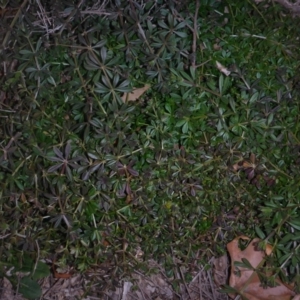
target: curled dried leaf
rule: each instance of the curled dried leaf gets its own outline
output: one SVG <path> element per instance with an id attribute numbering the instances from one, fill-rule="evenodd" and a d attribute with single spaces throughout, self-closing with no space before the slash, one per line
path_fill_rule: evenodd
<path id="1" fill-rule="evenodd" d="M 220 63 L 217 61 L 216 60 L 216 65 L 219 71 L 226 75 L 227 76 L 229 76 L 231 72 L 224 66 Z"/>
<path id="2" fill-rule="evenodd" d="M 139 99 L 150 87 L 149 83 L 148 85 L 147 83 L 144 87 L 140 88 L 133 89 L 133 91 L 128 93 L 124 93 L 124 94 L 121 98 L 124 102 L 131 101 L 135 101 Z"/>

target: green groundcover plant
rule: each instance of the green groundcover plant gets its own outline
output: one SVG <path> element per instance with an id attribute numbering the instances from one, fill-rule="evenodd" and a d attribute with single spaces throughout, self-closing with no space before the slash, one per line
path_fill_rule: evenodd
<path id="1" fill-rule="evenodd" d="M 16 1 L 2 4 L 1 24 L 0 133 L 0 199 L 1 273 L 16 284 L 21 281 L 34 281 L 46 275 L 42 261 L 55 261 L 58 268 L 71 267 L 80 273 L 108 262 L 111 282 L 129 274 L 134 266 L 144 267 L 136 255 L 137 249 L 142 249 L 144 259 L 154 258 L 164 265 L 169 276 L 173 274 L 174 258 L 188 268 L 208 256 L 223 253 L 227 242 L 238 234 L 261 237 L 262 249 L 267 242 L 274 246 L 274 271 L 285 280 L 298 282 L 300 224 L 299 207 L 299 114 L 299 31 L 296 20 L 283 12 L 280 6 L 249 1 L 97 1 L 45 1 Z M 150 89 L 134 101 L 124 101 L 123 94 L 150 84 Z M 11 265 L 17 269 L 30 261 L 31 266 L 25 277 L 8 276 L 7 271 Z"/>

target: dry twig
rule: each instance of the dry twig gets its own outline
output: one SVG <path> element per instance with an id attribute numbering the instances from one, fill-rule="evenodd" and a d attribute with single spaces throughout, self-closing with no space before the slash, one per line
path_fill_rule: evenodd
<path id="1" fill-rule="evenodd" d="M 200 4 L 199 0 L 197 0 L 196 3 L 196 8 L 194 18 L 193 38 L 192 53 L 191 60 L 193 69 L 194 68 L 196 67 L 196 55 L 197 41 L 198 37 L 197 28 L 198 11 L 199 13 Z"/>

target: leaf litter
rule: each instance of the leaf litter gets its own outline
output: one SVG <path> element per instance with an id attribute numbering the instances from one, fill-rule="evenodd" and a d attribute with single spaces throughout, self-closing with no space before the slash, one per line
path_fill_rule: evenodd
<path id="1" fill-rule="evenodd" d="M 52 275 L 43 279 L 41 285 L 43 292 L 42 299 L 47 300 L 57 299 L 58 300 L 71 300 L 75 299 L 88 300 L 127 300 L 138 299 L 148 300 L 152 299 L 159 300 L 174 300 L 178 299 L 187 300 L 229 300 L 228 296 L 219 292 L 214 280 L 214 272 L 213 267 L 215 259 L 211 258 L 207 265 L 203 266 L 198 266 L 198 270 L 191 274 L 193 278 L 190 282 L 185 282 L 185 284 L 180 284 L 178 288 L 173 287 L 173 283 L 178 276 L 168 277 L 165 270 L 160 264 L 153 260 L 149 260 L 147 263 L 149 270 L 156 270 L 151 275 L 140 270 L 136 270 L 129 278 L 124 278 L 117 282 L 115 288 L 103 288 L 99 282 L 98 275 L 102 278 L 106 276 L 102 271 L 96 269 L 88 275 L 75 274 L 70 278 L 66 279 L 62 278 L 57 279 Z M 5 292 L 6 298 L 0 294 L 0 300 L 6 300 L 14 299 L 19 300 L 26 300 L 21 295 L 15 295 L 14 290 L 7 279 L 4 284 L 0 285 L 0 292 L 5 286 Z M 174 268 L 182 270 L 182 275 L 188 272 L 180 263 Z"/>
<path id="2" fill-rule="evenodd" d="M 237 294 L 229 294 L 232 299 L 235 299 L 238 294 L 244 298 L 251 300 L 266 300 L 270 299 L 275 300 L 288 300 L 294 297 L 293 300 L 299 300 L 300 296 L 295 294 L 293 290 L 293 286 L 289 286 L 283 283 L 277 277 L 275 280 L 276 286 L 272 287 L 265 287 L 263 286 L 259 276 L 259 270 L 266 265 L 266 257 L 272 255 L 273 247 L 267 243 L 265 251 L 260 250 L 258 246 L 261 240 L 257 238 L 253 239 L 245 249 L 241 250 L 239 246 L 240 241 L 251 240 L 245 236 L 239 236 L 229 243 L 227 245 L 227 249 L 231 258 L 231 272 L 229 281 L 229 285 L 237 291 Z M 265 274 L 269 279 L 273 274 L 266 272 Z M 267 268 L 263 269 L 267 271 Z"/>
<path id="3" fill-rule="evenodd" d="M 138 100 L 150 87 L 149 83 L 148 85 L 147 83 L 144 87 L 138 88 L 134 88 L 133 91 L 132 91 L 128 93 L 124 93 L 124 95 L 120 98 L 124 101 L 122 102 L 134 101 Z"/>

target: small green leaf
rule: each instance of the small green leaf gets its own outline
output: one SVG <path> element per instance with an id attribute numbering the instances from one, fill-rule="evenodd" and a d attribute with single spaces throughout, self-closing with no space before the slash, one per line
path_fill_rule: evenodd
<path id="1" fill-rule="evenodd" d="M 23 277 L 20 281 L 19 293 L 21 293 L 25 298 L 30 299 L 35 299 L 41 297 L 42 293 L 42 291 L 40 285 L 34 280 L 27 276 L 25 277 Z"/>
<path id="2" fill-rule="evenodd" d="M 182 23 L 178 23 L 174 29 L 177 30 L 184 28 L 186 26 L 186 22 L 180 22 Z"/>
<path id="3" fill-rule="evenodd" d="M 293 235 L 292 240 L 297 241 L 299 241 L 300 239 L 300 233 L 296 233 L 294 234 Z"/>
<path id="4" fill-rule="evenodd" d="M 162 27 L 163 28 L 168 30 L 169 28 L 167 24 L 163 21 L 159 20 L 158 23 L 158 25 Z"/>
<path id="5" fill-rule="evenodd" d="M 229 103 L 234 113 L 235 111 L 236 113 L 236 108 L 235 110 L 236 105 L 234 99 L 232 98 L 230 98 Z"/>
<path id="6" fill-rule="evenodd" d="M 26 68 L 25 71 L 26 72 L 31 73 L 32 72 L 36 72 L 37 70 L 37 69 L 33 67 L 28 67 L 30 68 Z"/>
<path id="7" fill-rule="evenodd" d="M 255 92 L 252 96 L 249 101 L 251 104 L 257 101 L 259 94 L 258 92 Z"/>
<path id="8" fill-rule="evenodd" d="M 294 228 L 298 230 L 300 230 L 300 220 L 298 219 L 292 218 L 294 219 L 291 219 L 288 223 Z"/>
<path id="9" fill-rule="evenodd" d="M 193 80 L 190 76 L 190 74 L 189 76 L 186 72 L 180 71 L 180 73 L 184 78 L 190 82 L 193 82 Z"/>
<path id="10" fill-rule="evenodd" d="M 224 76 L 221 74 L 219 78 L 219 90 L 222 95 L 223 86 L 224 82 Z"/>
<path id="11" fill-rule="evenodd" d="M 172 68 L 169 69 L 175 76 L 180 77 L 180 76 L 176 70 Z"/>
<path id="12" fill-rule="evenodd" d="M 49 266 L 46 264 L 40 261 L 37 264 L 36 268 L 32 276 L 32 279 L 36 280 L 44 278 L 50 275 L 50 273 Z"/>
<path id="13" fill-rule="evenodd" d="M 265 239 L 266 236 L 265 235 L 261 229 L 257 226 L 255 226 L 255 230 L 256 232 L 259 237 L 259 238 L 264 239 Z"/>
<path id="14" fill-rule="evenodd" d="M 186 122 L 186 120 L 181 120 L 177 122 L 175 126 L 178 127 L 179 127 L 183 126 Z"/>
<path id="15" fill-rule="evenodd" d="M 291 257 L 291 253 L 286 253 L 288 254 L 285 254 L 280 257 L 279 258 L 278 260 L 280 264 L 286 263 L 284 262 Z"/>
<path id="16" fill-rule="evenodd" d="M 293 237 L 295 237 L 295 235 L 291 234 L 293 233 L 289 233 L 287 234 L 280 240 L 279 244 L 282 244 L 283 245 L 292 240 L 293 240 Z M 299 239 L 299 235 L 296 235 L 297 238 Z"/>
<path id="17" fill-rule="evenodd" d="M 233 294 L 238 293 L 238 291 L 230 286 L 226 285 L 224 285 L 222 289 L 219 291 L 222 293 L 227 293 L 225 294 L 229 293 Z"/>
<path id="18" fill-rule="evenodd" d="M 191 66 L 190 68 L 190 72 L 193 80 L 195 80 L 195 74 L 196 68 Z"/>
<path id="19" fill-rule="evenodd" d="M 15 182 L 19 189 L 23 191 L 24 190 L 24 186 L 20 181 L 16 179 Z"/>
<path id="20" fill-rule="evenodd" d="M 22 54 L 32 54 L 33 56 L 34 53 L 28 50 L 24 49 L 22 50 L 20 50 L 19 53 Z"/>
<path id="21" fill-rule="evenodd" d="M 189 123 L 187 122 L 185 122 L 182 128 L 182 132 L 185 133 L 187 133 L 189 129 Z"/>
<path id="22" fill-rule="evenodd" d="M 175 34 L 182 38 L 186 38 L 188 36 L 187 33 L 183 32 L 174 31 Z"/>
<path id="23" fill-rule="evenodd" d="M 274 114 L 272 113 L 270 113 L 267 119 L 267 125 L 270 125 L 272 123 L 274 116 Z"/>
<path id="24" fill-rule="evenodd" d="M 172 114 L 172 109 L 170 104 L 166 104 L 165 106 L 165 110 L 166 109 L 168 113 Z"/>
<path id="25" fill-rule="evenodd" d="M 241 267 L 245 268 L 250 269 L 252 270 L 253 268 L 249 261 L 245 258 L 244 259 L 243 257 L 241 262 L 237 261 L 234 261 L 234 265 L 237 267 Z"/>

